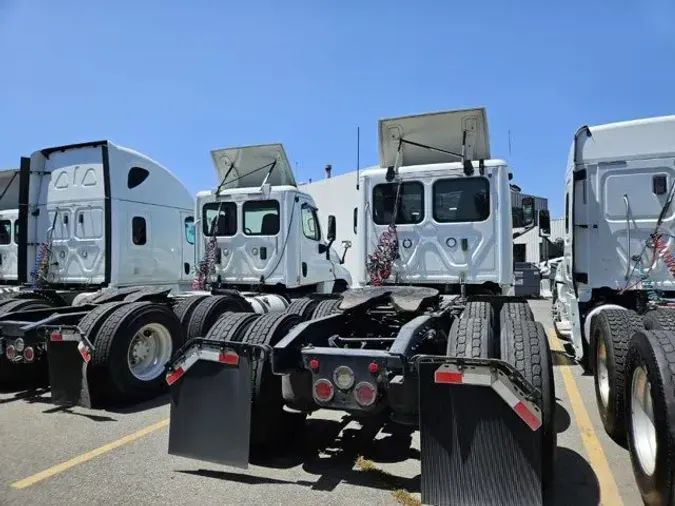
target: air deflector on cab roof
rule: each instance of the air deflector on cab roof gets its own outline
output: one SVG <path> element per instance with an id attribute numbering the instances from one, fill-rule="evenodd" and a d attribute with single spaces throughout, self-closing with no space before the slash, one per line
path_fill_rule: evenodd
<path id="1" fill-rule="evenodd" d="M 19 181 L 19 169 L 6 169 L 4 170 L 0 170 L 0 210 L 13 209 L 18 209 L 19 205 L 18 203 Z"/>
<path id="2" fill-rule="evenodd" d="M 267 178 L 267 183 L 273 186 L 287 185 L 297 186 L 286 154 L 283 145 L 279 143 L 270 144 L 234 147 L 212 150 L 211 153 L 221 189 L 244 188 L 259 188 Z"/>
<path id="3" fill-rule="evenodd" d="M 397 152 L 401 144 L 401 156 L 397 166 L 404 166 L 456 162 L 460 162 L 464 135 L 466 130 L 465 155 L 467 160 L 485 160 L 490 158 L 489 135 L 485 108 L 472 108 L 392 118 L 381 119 L 378 126 L 379 142 L 379 159 L 380 167 L 387 167 L 396 165 Z"/>

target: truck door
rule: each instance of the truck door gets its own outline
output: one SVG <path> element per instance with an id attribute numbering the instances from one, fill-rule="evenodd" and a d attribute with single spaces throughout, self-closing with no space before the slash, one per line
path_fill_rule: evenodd
<path id="1" fill-rule="evenodd" d="M 318 213 L 312 202 L 308 198 L 301 197 L 299 201 L 300 218 L 300 253 L 301 263 L 300 267 L 301 285 L 310 285 L 334 279 L 333 266 L 332 261 L 326 258 L 326 244 L 323 239 L 318 217 Z"/>
<path id="2" fill-rule="evenodd" d="M 191 282 L 194 274 L 193 270 L 193 266 L 196 266 L 195 253 L 195 220 L 192 212 L 181 211 L 182 235 L 182 261 L 181 280 L 186 283 Z"/>
<path id="3" fill-rule="evenodd" d="M 16 244 L 12 240 L 12 220 L 7 217 L 0 214 L 0 283 L 11 281 L 15 281 L 17 277 L 16 254 Z"/>

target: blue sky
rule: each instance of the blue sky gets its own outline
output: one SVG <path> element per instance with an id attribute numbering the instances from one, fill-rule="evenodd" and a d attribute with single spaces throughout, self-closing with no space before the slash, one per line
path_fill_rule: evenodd
<path id="1" fill-rule="evenodd" d="M 361 166 L 377 163 L 377 120 L 383 117 L 481 105 L 487 107 L 493 156 L 509 159 L 522 190 L 549 198 L 553 216 L 561 214 L 563 171 L 572 135 L 578 126 L 675 112 L 675 0 L 528 2 L 379 1 L 320 2 L 305 0 L 229 2 L 225 1 L 129 0 L 0 0 L 0 167 L 16 166 L 20 157 L 42 147 L 104 138 L 146 153 L 175 172 L 193 193 L 216 183 L 208 150 L 231 145 L 282 141 L 302 180 L 322 177 L 324 163 L 332 163 L 335 175 L 356 168 L 356 128 L 361 127 Z M 512 138 L 512 155 L 508 147 L 508 130 Z"/>

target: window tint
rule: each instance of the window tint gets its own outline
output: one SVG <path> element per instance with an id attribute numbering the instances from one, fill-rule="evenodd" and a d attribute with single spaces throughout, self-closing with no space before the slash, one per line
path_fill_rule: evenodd
<path id="1" fill-rule="evenodd" d="M 128 180 L 127 184 L 129 189 L 131 189 L 138 186 L 145 181 L 145 180 L 149 175 L 149 171 L 143 168 L 139 167 L 132 167 L 128 173 Z"/>
<path id="2" fill-rule="evenodd" d="M 490 206 L 489 183 L 486 178 L 478 177 L 463 178 L 458 177 L 436 181 L 433 186 L 433 212 L 435 221 L 443 223 L 456 222 L 478 222 L 486 220 L 490 214 Z"/>
<path id="3" fill-rule="evenodd" d="M 302 204 L 302 220 L 303 234 L 309 239 L 317 241 L 321 239 L 321 233 L 316 210 L 307 204 Z"/>
<path id="4" fill-rule="evenodd" d="M 133 244 L 138 245 L 145 245 L 147 241 L 146 220 L 142 217 L 132 217 L 132 236 Z"/>
<path id="5" fill-rule="evenodd" d="M 243 204 L 243 221 L 244 233 L 247 235 L 276 235 L 280 229 L 280 221 L 279 219 L 280 209 L 278 201 L 274 200 L 266 200 L 264 201 L 248 201 Z"/>
<path id="6" fill-rule="evenodd" d="M 237 210 L 236 205 L 232 202 L 212 202 L 204 205 L 202 211 L 202 221 L 203 233 L 206 237 L 214 235 L 222 237 L 235 235 L 237 230 Z"/>
<path id="7" fill-rule="evenodd" d="M 11 243 L 11 235 L 12 225 L 10 220 L 0 220 L 0 245 L 6 245 Z"/>
<path id="8" fill-rule="evenodd" d="M 185 236 L 188 243 L 192 245 L 194 244 L 195 236 L 194 221 L 194 217 L 189 217 L 185 218 L 184 222 L 185 230 Z"/>
<path id="9" fill-rule="evenodd" d="M 14 243 L 17 244 L 18 244 L 19 231 L 19 222 L 18 220 L 14 222 Z"/>
<path id="10" fill-rule="evenodd" d="M 400 185 L 399 203 L 396 218 L 396 224 L 416 224 L 421 222 L 424 218 L 424 192 L 423 185 L 418 182 L 405 182 Z M 373 190 L 373 219 L 376 224 L 381 225 L 387 225 L 392 222 L 393 214 L 397 196 L 398 183 L 386 183 L 376 185 Z"/>

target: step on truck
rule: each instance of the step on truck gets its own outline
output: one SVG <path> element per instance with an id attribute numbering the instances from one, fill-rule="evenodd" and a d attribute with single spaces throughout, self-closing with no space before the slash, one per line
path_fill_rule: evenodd
<path id="1" fill-rule="evenodd" d="M 645 504 L 652 506 L 670 504 L 674 501 L 675 449 L 675 275 L 675 204 L 675 115 L 580 127 L 574 135 L 567 163 L 564 198 L 564 255 L 556 271 L 552 315 L 558 336 L 575 356 L 594 376 L 597 407 L 606 432 L 618 443 L 629 449 L 635 478 Z"/>
<path id="2" fill-rule="evenodd" d="M 278 444 L 303 435 L 302 428 L 309 413 L 322 409 L 345 411 L 363 420 L 383 418 L 421 432 L 421 502 L 429 504 L 542 504 L 545 486 L 552 481 L 556 439 L 553 421 L 555 398 L 551 355 L 543 326 L 535 321 L 527 301 L 512 296 L 514 288 L 510 181 L 513 173 L 506 162 L 491 158 L 485 109 L 480 108 L 380 120 L 379 125 L 380 167 L 360 173 L 357 184 L 334 186 L 335 199 L 320 202 L 321 209 L 352 225 L 351 192 L 358 193 L 357 245 L 348 252 L 357 254 L 364 267 L 354 282 L 362 285 L 342 292 L 337 313 L 316 312 L 307 320 L 289 314 L 223 318 L 207 335 L 191 338 L 167 365 L 167 382 L 172 385 L 168 454 L 246 469 L 253 452 L 294 447 Z M 534 228 L 534 199 L 523 199 L 526 229 Z"/>

